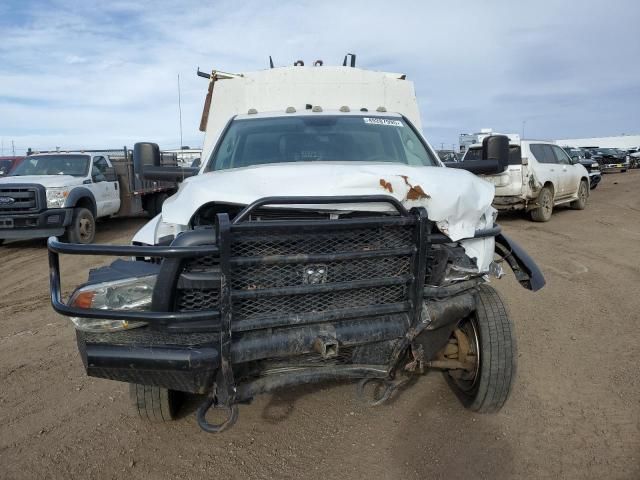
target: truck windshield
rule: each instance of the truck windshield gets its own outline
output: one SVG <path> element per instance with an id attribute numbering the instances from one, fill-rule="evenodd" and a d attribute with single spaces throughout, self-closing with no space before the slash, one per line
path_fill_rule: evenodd
<path id="1" fill-rule="evenodd" d="M 88 170 L 90 158 L 88 155 L 63 155 L 57 154 L 55 155 L 39 155 L 27 158 L 23 162 L 19 164 L 11 174 L 11 176 L 42 175 L 59 175 L 84 176 L 88 175 Z"/>
<path id="2" fill-rule="evenodd" d="M 418 166 L 438 166 L 438 162 L 409 125 L 400 117 L 372 117 L 340 115 L 302 115 L 287 117 L 244 119 L 234 120 L 231 124 L 209 163 L 206 170 L 220 170 L 272 163 L 329 161 L 344 162 L 374 162 L 397 163 Z"/>

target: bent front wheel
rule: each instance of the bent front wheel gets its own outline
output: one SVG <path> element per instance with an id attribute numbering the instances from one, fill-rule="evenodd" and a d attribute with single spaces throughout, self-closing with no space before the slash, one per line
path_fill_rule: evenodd
<path id="1" fill-rule="evenodd" d="M 509 317 L 507 309 L 498 293 L 493 288 L 482 284 L 479 288 L 477 308 L 475 312 L 460 323 L 451 341 L 465 358 L 458 359 L 474 368 L 445 371 L 444 374 L 449 384 L 466 408 L 481 413 L 496 412 L 502 408 L 509 396 L 516 374 L 517 351 L 513 325 Z"/>

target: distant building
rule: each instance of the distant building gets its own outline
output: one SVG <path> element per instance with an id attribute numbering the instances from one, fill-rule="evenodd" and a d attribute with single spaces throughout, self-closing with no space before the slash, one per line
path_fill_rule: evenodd
<path id="1" fill-rule="evenodd" d="M 561 146 L 582 147 L 590 147 L 613 148 L 629 149 L 639 147 L 640 145 L 640 134 L 624 135 L 605 137 L 581 138 L 555 140 L 555 143 Z"/>
<path id="2" fill-rule="evenodd" d="M 489 128 L 482 128 L 480 132 L 474 133 L 464 133 L 459 135 L 460 152 L 463 153 L 467 150 L 468 147 L 474 144 L 482 143 L 485 138 L 492 135 L 505 135 L 509 137 L 511 143 L 515 143 L 519 144 L 520 140 L 520 135 L 513 133 L 501 133 L 493 131 L 493 129 Z"/>

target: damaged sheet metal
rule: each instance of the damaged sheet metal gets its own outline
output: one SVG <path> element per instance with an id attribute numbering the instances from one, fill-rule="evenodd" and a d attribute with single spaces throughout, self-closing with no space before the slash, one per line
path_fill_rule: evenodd
<path id="1" fill-rule="evenodd" d="M 422 206 L 427 209 L 430 220 L 438 222 L 438 228 L 454 241 L 473 236 L 476 230 L 492 225 L 495 211 L 491 205 L 494 194 L 494 186 L 464 170 L 435 167 L 417 167 L 395 164 L 368 164 L 329 162 L 273 164 L 211 172 L 189 178 L 182 183 L 179 194 L 172 197 L 163 204 L 162 222 L 184 225 L 188 224 L 192 216 L 202 205 L 212 202 L 245 205 L 263 197 L 274 196 L 329 196 L 386 194 L 394 196 L 408 208 Z M 349 205 L 318 205 L 317 210 L 395 211 L 390 205 L 368 203 Z"/>

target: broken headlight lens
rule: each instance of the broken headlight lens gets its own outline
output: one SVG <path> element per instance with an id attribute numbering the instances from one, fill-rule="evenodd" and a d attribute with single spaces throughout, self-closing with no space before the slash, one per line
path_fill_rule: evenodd
<path id="1" fill-rule="evenodd" d="M 125 310 L 142 311 L 151 309 L 152 295 L 156 280 L 156 275 L 148 276 L 87 285 L 78 289 L 72 294 L 69 305 L 76 308 L 112 310 Z M 76 329 L 87 332 L 109 332 L 125 330 L 145 326 L 147 322 L 122 320 L 100 319 L 93 319 L 78 317 L 70 317 Z"/>

